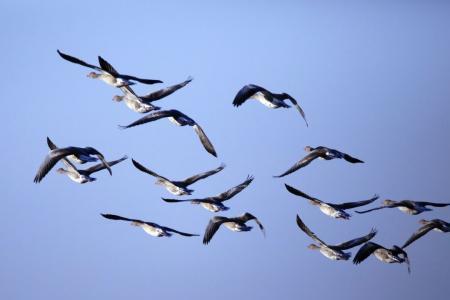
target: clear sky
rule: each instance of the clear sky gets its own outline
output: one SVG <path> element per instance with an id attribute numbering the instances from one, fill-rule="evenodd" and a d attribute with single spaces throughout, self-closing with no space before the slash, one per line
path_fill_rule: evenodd
<path id="1" fill-rule="evenodd" d="M 2 166 L 0 224 L 0 299 L 234 299 L 322 299 L 328 297 L 352 299 L 447 299 L 450 289 L 448 277 L 450 236 L 433 232 L 408 247 L 413 272 L 408 275 L 405 265 L 387 265 L 371 257 L 357 267 L 349 261 L 334 262 L 306 248 L 311 241 L 295 224 L 296 213 L 326 242 L 337 243 L 368 233 L 373 226 L 379 230 L 374 241 L 388 247 L 403 243 L 418 227 L 420 218 L 450 220 L 450 207 L 411 217 L 396 210 L 384 210 L 364 215 L 354 214 L 348 222 L 331 219 L 304 200 L 288 193 L 283 187 L 285 182 L 327 202 L 361 201 L 377 193 L 383 198 L 449 202 L 450 26 L 450 3 L 446 1 L 390 1 L 214 1 L 112 1 L 1 1 L 0 10 L 2 113 Z M 103 152 L 108 159 L 116 159 L 125 154 L 169 178 L 180 179 L 227 163 L 226 170 L 194 185 L 196 198 L 215 195 L 243 181 L 248 174 L 256 176 L 252 185 L 227 203 L 232 209 L 219 215 L 236 216 L 247 211 L 257 216 L 268 230 L 266 238 L 257 230 L 242 234 L 220 229 L 209 246 L 202 245 L 200 237 L 154 238 L 126 223 L 104 220 L 99 213 L 112 213 L 146 220 L 202 235 L 212 213 L 191 204 L 167 204 L 159 198 L 171 196 L 150 177 L 133 168 L 130 159 L 114 167 L 112 177 L 105 172 L 96 174 L 99 181 L 81 186 L 52 170 L 38 186 L 32 182 L 36 171 L 48 150 L 45 139 L 48 135 L 59 146 L 92 146 Z M 141 94 L 194 77 L 192 84 L 156 104 L 168 108 L 177 108 L 192 117 L 203 127 L 219 154 L 217 159 L 205 152 L 191 128 L 180 128 L 164 120 L 125 130 L 118 129 L 142 116 L 111 100 L 119 90 L 85 76 L 91 70 L 66 62 L 57 55 L 56 48 L 93 63 L 100 54 L 122 72 L 166 82 L 157 86 L 136 85 L 135 90 Z M 231 103 L 238 89 L 251 82 L 276 92 L 287 92 L 300 102 L 311 126 L 307 128 L 295 109 L 271 110 L 254 101 L 235 109 Z M 319 161 L 283 179 L 273 179 L 303 156 L 305 145 L 334 147 L 366 161 L 354 166 L 343 161 Z"/>

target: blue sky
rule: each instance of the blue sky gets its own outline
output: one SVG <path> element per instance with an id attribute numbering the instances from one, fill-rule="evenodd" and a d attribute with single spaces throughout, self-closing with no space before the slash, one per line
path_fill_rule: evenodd
<path id="1" fill-rule="evenodd" d="M 383 198 L 448 202 L 448 173 L 450 145 L 448 135 L 450 56 L 450 4 L 445 1 L 264 1 L 127 1 L 30 2 L 26 1 L 4 1 L 0 4 L 1 66 L 0 81 L 3 87 L 2 176 L 0 299 L 121 299 L 125 297 L 224 299 L 235 297 L 269 299 L 325 298 L 343 294 L 347 299 L 420 298 L 445 299 L 450 291 L 448 283 L 448 236 L 432 232 L 408 248 L 413 270 L 409 276 L 404 265 L 385 265 L 372 257 L 357 267 L 349 262 L 332 262 L 305 247 L 312 241 L 295 226 L 296 213 L 326 242 L 338 243 L 367 233 L 373 226 L 379 230 L 374 241 L 388 247 L 403 243 L 418 227 L 420 218 L 449 220 L 450 207 L 410 217 L 394 209 L 353 216 L 349 222 L 330 219 L 308 203 L 284 190 L 284 182 L 320 199 L 334 203 L 366 199 L 377 192 Z M 252 185 L 226 204 L 232 208 L 221 215 L 234 216 L 247 211 L 257 216 L 268 230 L 265 239 L 258 230 L 238 234 L 221 228 L 208 247 L 201 244 L 201 238 L 154 238 L 127 224 L 103 219 L 99 213 L 112 213 L 142 219 L 202 235 L 212 213 L 191 204 L 167 204 L 159 198 L 171 195 L 154 183 L 154 179 L 136 170 L 129 160 L 114 167 L 112 178 L 105 172 L 97 174 L 98 181 L 80 186 L 52 170 L 38 186 L 31 181 L 47 151 L 45 136 L 51 137 L 57 145 L 94 146 L 112 160 L 126 154 L 168 178 L 181 179 L 226 163 L 226 170 L 194 185 L 196 197 L 215 195 L 243 181 L 248 174 L 256 176 Z M 116 128 L 142 117 L 111 98 L 120 91 L 84 76 L 91 70 L 63 61 L 56 53 L 56 48 L 93 63 L 100 54 L 122 72 L 165 81 L 159 86 L 136 85 L 135 90 L 143 94 L 194 76 L 192 84 L 156 104 L 183 111 L 201 124 L 217 150 L 217 159 L 205 152 L 191 128 L 179 128 L 164 120 L 125 130 Z M 277 92 L 286 92 L 296 98 L 305 111 L 311 127 L 306 128 L 296 109 L 271 110 L 253 101 L 235 109 L 231 103 L 238 89 L 251 82 Z M 305 145 L 322 145 L 339 149 L 364 160 L 365 164 L 352 165 L 342 161 L 319 161 L 283 179 L 272 179 L 302 157 Z"/>

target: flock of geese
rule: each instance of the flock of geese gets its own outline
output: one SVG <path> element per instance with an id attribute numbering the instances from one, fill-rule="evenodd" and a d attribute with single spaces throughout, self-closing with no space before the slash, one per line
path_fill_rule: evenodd
<path id="1" fill-rule="evenodd" d="M 67 61 L 93 69 L 87 76 L 94 79 L 99 79 L 112 86 L 120 89 L 123 95 L 114 95 L 113 100 L 117 102 L 124 102 L 132 111 L 147 114 L 134 122 L 120 128 L 125 129 L 155 121 L 164 118 L 179 126 L 192 126 L 205 150 L 217 158 L 217 152 L 201 126 L 189 116 L 175 109 L 163 110 L 152 102 L 161 100 L 187 85 L 192 81 L 191 77 L 180 83 L 156 91 L 140 97 L 130 87 L 137 82 L 150 85 L 163 82 L 155 79 L 144 79 L 119 73 L 113 66 L 100 56 L 98 58 L 99 66 L 93 65 L 57 50 L 60 57 Z M 410 272 L 409 260 L 405 248 L 430 231 L 450 232 L 450 223 L 437 219 L 419 221 L 423 225 L 400 247 L 395 245 L 389 249 L 371 241 L 378 233 L 374 228 L 366 235 L 335 245 L 327 244 L 305 225 L 301 218 L 297 215 L 296 222 L 299 228 L 314 241 L 308 248 L 318 250 L 326 257 L 333 260 L 350 260 L 351 253 L 343 251 L 362 245 L 353 259 L 353 264 L 359 264 L 372 254 L 383 263 L 406 263 Z M 39 183 L 60 160 L 66 168 L 57 168 L 58 173 L 67 175 L 73 181 L 82 184 L 97 180 L 91 174 L 105 169 L 112 175 L 111 167 L 127 159 L 127 155 L 113 161 L 107 161 L 102 153 L 93 147 L 79 147 L 71 146 L 59 148 L 47 136 L 47 143 L 50 150 L 35 175 L 34 182 Z M 288 100 L 297 109 L 307 126 L 309 126 L 304 112 L 295 99 L 287 93 L 274 93 L 260 86 L 249 84 L 240 89 L 233 100 L 233 105 L 238 107 L 250 99 L 257 100 L 271 109 L 291 107 L 284 101 Z M 180 180 L 172 180 L 158 174 L 132 158 L 132 163 L 137 170 L 156 178 L 156 184 L 164 187 L 167 191 L 176 196 L 190 196 L 195 191 L 189 187 L 198 181 L 218 173 L 226 167 L 223 163 L 215 169 Z M 310 196 L 296 188 L 285 184 L 287 191 L 292 194 L 307 199 L 313 205 L 317 206 L 324 214 L 337 219 L 349 220 L 350 214 L 345 211 L 370 204 L 379 199 L 378 194 L 367 200 L 337 204 L 326 202 Z M 254 220 L 264 235 L 265 231 L 262 223 L 251 213 L 247 212 L 240 216 L 234 217 L 215 216 L 211 218 L 205 230 L 203 244 L 208 244 L 221 226 L 237 232 L 249 231 L 253 228 L 246 223 Z M 230 209 L 223 204 L 251 185 L 254 176 L 248 176 L 243 182 L 217 195 L 204 198 L 182 199 L 161 198 L 168 203 L 187 202 L 198 205 L 212 212 L 226 211 Z M 281 178 L 299 170 L 318 158 L 325 160 L 342 159 L 352 164 L 365 162 L 348 154 L 335 149 L 321 146 L 316 147 L 306 146 L 307 155 L 281 174 L 273 177 Z M 442 207 L 450 205 L 450 203 L 437 203 L 406 200 L 396 201 L 387 199 L 382 202 L 382 206 L 355 212 L 361 214 L 385 208 L 397 208 L 410 215 L 415 215 L 432 210 L 427 206 Z M 198 235 L 180 231 L 151 222 L 128 218 L 113 214 L 101 214 L 105 219 L 125 221 L 141 228 L 150 235 L 157 237 L 169 237 L 174 233 L 189 237 Z M 98 163 L 86 169 L 78 169 L 74 164 Z"/>

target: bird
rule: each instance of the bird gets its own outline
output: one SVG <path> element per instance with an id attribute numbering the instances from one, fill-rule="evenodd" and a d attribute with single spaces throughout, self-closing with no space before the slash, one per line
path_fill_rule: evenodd
<path id="1" fill-rule="evenodd" d="M 92 160 L 95 158 L 90 155 L 94 155 L 101 160 L 103 164 L 108 170 L 111 176 L 112 174 L 111 168 L 101 152 L 91 147 L 87 147 L 83 148 L 70 146 L 70 147 L 61 148 L 57 148 L 49 152 L 40 166 L 35 176 L 34 182 L 38 184 L 55 165 L 58 161 L 68 156 L 73 155 L 83 158 L 85 161 L 88 157 Z"/>
<path id="2" fill-rule="evenodd" d="M 96 157 L 88 156 L 81 154 L 72 154 L 74 155 L 69 155 L 65 158 L 67 158 L 73 162 L 77 163 L 78 164 L 84 164 L 90 162 L 97 162 L 98 160 Z M 48 136 L 47 139 L 47 144 L 51 151 L 58 148 Z"/>
<path id="3" fill-rule="evenodd" d="M 383 201 L 382 206 L 363 211 L 355 211 L 360 214 L 361 214 L 385 208 L 397 208 L 401 211 L 408 214 L 412 215 L 416 215 L 426 211 L 430 211 L 433 210 L 425 206 L 442 207 L 447 207 L 450 203 L 435 203 L 431 202 L 417 201 L 408 200 L 396 201 L 387 199 Z"/>
<path id="4" fill-rule="evenodd" d="M 169 192 L 173 194 L 178 196 L 185 195 L 191 195 L 194 190 L 188 188 L 188 186 L 202 179 L 206 178 L 215 174 L 219 172 L 225 168 L 225 164 L 221 164 L 218 168 L 202 173 L 192 176 L 182 181 L 173 181 L 161 176 L 145 167 L 134 159 L 132 159 L 132 163 L 137 169 L 141 171 L 157 178 L 155 184 L 164 186 Z"/>
<path id="5" fill-rule="evenodd" d="M 240 232 L 247 231 L 251 231 L 252 227 L 246 225 L 246 222 L 251 220 L 255 220 L 255 221 L 264 235 L 265 235 L 264 227 L 258 219 L 250 213 L 246 212 L 246 213 L 242 215 L 237 217 L 229 218 L 221 216 L 216 216 L 211 219 L 210 220 L 206 228 L 203 240 L 203 244 L 207 245 L 211 240 L 214 235 L 222 224 L 232 231 Z"/>
<path id="6" fill-rule="evenodd" d="M 90 72 L 87 76 L 94 79 L 99 79 L 112 86 L 117 87 L 121 87 L 136 84 L 131 81 L 136 81 L 145 84 L 149 84 L 162 83 L 162 80 L 147 79 L 143 79 L 136 77 L 122 74 L 118 73 L 116 69 L 110 64 L 100 56 L 98 56 L 98 59 L 100 67 L 89 64 L 77 58 L 64 53 L 57 49 L 57 53 L 64 59 L 70 62 L 84 66 L 95 70 L 101 73 Z"/>
<path id="7" fill-rule="evenodd" d="M 395 245 L 390 249 L 384 247 L 380 245 L 373 242 L 367 242 L 359 249 L 353 260 L 353 264 L 359 264 L 372 254 L 374 254 L 377 259 L 383 262 L 388 263 L 406 263 L 408 268 L 408 273 L 410 273 L 410 262 L 407 253 L 401 248 Z"/>
<path id="8" fill-rule="evenodd" d="M 336 204 L 324 202 L 316 198 L 314 198 L 293 187 L 289 185 L 285 184 L 286 189 L 291 193 L 298 196 L 308 199 L 312 205 L 318 206 L 321 211 L 325 214 L 331 217 L 339 219 L 343 219 L 348 220 L 351 215 L 344 211 L 345 210 L 369 204 L 379 198 L 379 196 L 375 195 L 370 199 L 361 201 L 353 202 L 348 202 L 340 204 Z"/>
<path id="9" fill-rule="evenodd" d="M 165 88 L 156 91 L 143 96 L 137 96 L 133 91 L 133 97 L 137 97 L 140 101 L 148 105 L 152 102 L 159 100 L 168 96 L 190 83 L 193 79 L 192 77 L 188 77 L 185 81 Z M 126 91 L 122 90 L 123 91 L 125 95 L 123 96 L 116 95 L 113 98 L 114 101 L 119 102 L 127 98 L 127 94 Z"/>
<path id="10" fill-rule="evenodd" d="M 89 182 L 97 181 L 95 177 L 91 177 L 91 174 L 102 170 L 106 168 L 103 163 L 97 164 L 89 168 L 84 170 L 79 170 L 68 160 L 63 157 L 62 161 L 65 165 L 67 169 L 62 168 L 58 168 L 57 171 L 58 173 L 67 175 L 70 179 L 78 183 L 83 184 Z M 106 162 L 111 167 L 127 159 L 127 156 L 123 156 L 123 157 L 117 160 Z"/>
<path id="11" fill-rule="evenodd" d="M 225 206 L 222 202 L 230 199 L 247 187 L 252 182 L 254 178 L 252 176 L 248 176 L 246 180 L 240 184 L 218 195 L 201 199 L 189 199 L 183 200 L 163 198 L 161 199 L 169 203 L 184 202 L 190 202 L 193 204 L 200 204 L 206 209 L 212 212 L 225 211 L 229 209 L 229 207 Z"/>
<path id="12" fill-rule="evenodd" d="M 174 233 L 184 236 L 189 237 L 196 236 L 200 236 L 197 234 L 192 234 L 183 232 L 167 227 L 161 226 L 155 223 L 143 221 L 137 219 L 133 219 L 127 218 L 112 214 L 100 214 L 105 218 L 112 220 L 116 220 L 127 221 L 131 222 L 131 225 L 136 226 L 141 228 L 148 234 L 155 237 L 170 237 Z"/>
<path id="13" fill-rule="evenodd" d="M 282 174 L 273 177 L 279 178 L 283 177 L 296 171 L 301 168 L 305 167 L 317 158 L 328 160 L 336 159 L 337 158 L 342 159 L 342 158 L 351 163 L 364 163 L 364 162 L 345 153 L 341 152 L 337 150 L 322 146 L 319 146 L 315 148 L 310 146 L 306 146 L 305 151 L 309 153 L 285 172 Z"/>
<path id="14" fill-rule="evenodd" d="M 298 104 L 296 100 L 293 97 L 286 93 L 281 93 L 279 94 L 273 93 L 264 88 L 254 84 L 248 84 L 241 88 L 236 95 L 233 101 L 234 106 L 238 107 L 244 103 L 247 99 L 253 99 L 257 100 L 267 107 L 274 109 L 282 107 L 285 108 L 291 107 L 287 104 L 286 104 L 284 100 L 289 100 L 296 108 L 299 112 L 303 118 L 307 127 L 308 125 L 305 114 L 303 110 Z"/>
<path id="15" fill-rule="evenodd" d="M 421 227 L 414 233 L 412 235 L 404 244 L 402 247 L 402 249 L 406 248 L 408 246 L 412 243 L 426 234 L 430 231 L 433 230 L 440 232 L 444 232 L 445 233 L 450 232 L 450 223 L 448 223 L 440 219 L 426 220 L 423 219 L 418 222 L 424 225 Z"/>
<path id="16" fill-rule="evenodd" d="M 127 107 L 136 112 L 141 113 L 146 113 L 152 111 L 161 109 L 160 108 L 160 107 L 150 104 L 152 103 L 147 102 L 137 95 L 134 91 L 130 86 L 122 86 L 120 88 L 124 95 L 125 96 L 114 96 L 113 99 L 114 101 L 119 102 L 124 101 L 124 102 L 127 106 Z"/>
<path id="17" fill-rule="evenodd" d="M 378 233 L 375 229 L 371 229 L 370 233 L 364 236 L 350 240 L 346 242 L 336 245 L 329 245 L 324 242 L 315 235 L 303 222 L 297 214 L 296 222 L 299 228 L 316 242 L 319 245 L 311 244 L 307 247 L 312 250 L 318 250 L 326 257 L 332 260 L 347 260 L 351 257 L 351 253 L 343 251 L 357 246 L 369 241 Z"/>
<path id="18" fill-rule="evenodd" d="M 136 121 L 128 125 L 124 126 L 119 125 L 119 128 L 123 129 L 132 127 L 161 119 L 162 118 L 167 118 L 173 123 L 179 126 L 192 126 L 200 139 L 201 142 L 207 152 L 216 157 L 218 156 L 212 144 L 201 127 L 192 119 L 178 110 L 172 109 L 170 110 L 163 110 L 157 111 L 150 113 Z"/>

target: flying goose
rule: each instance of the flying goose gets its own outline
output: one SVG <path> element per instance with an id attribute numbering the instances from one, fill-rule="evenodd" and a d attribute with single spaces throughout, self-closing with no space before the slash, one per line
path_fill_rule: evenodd
<path id="1" fill-rule="evenodd" d="M 95 181 L 97 179 L 91 176 L 91 174 L 102 170 L 106 168 L 106 167 L 103 163 L 97 164 L 87 169 L 83 170 L 78 170 L 70 161 L 63 157 L 62 161 L 65 165 L 67 169 L 62 168 L 58 168 L 57 171 L 58 173 L 67 175 L 70 179 L 78 183 L 83 184 L 89 182 Z M 106 162 L 111 167 L 127 159 L 127 156 L 123 156 L 123 157 L 117 160 Z"/>
<path id="2" fill-rule="evenodd" d="M 357 238 L 351 240 L 337 245 L 329 245 L 324 242 L 315 235 L 303 222 L 297 214 L 296 222 L 300 229 L 315 241 L 318 245 L 314 244 L 310 244 L 307 248 L 314 250 L 318 250 L 326 257 L 332 260 L 348 260 L 351 256 L 351 252 L 346 252 L 342 251 L 352 248 L 369 241 L 376 235 L 377 231 L 373 228 L 370 233 L 364 236 Z"/>
<path id="3" fill-rule="evenodd" d="M 108 170 L 111 176 L 112 174 L 111 169 L 104 157 L 100 152 L 95 149 L 91 147 L 87 147 L 83 148 L 79 147 L 74 147 L 70 146 L 72 147 L 58 148 L 50 151 L 43 161 L 36 174 L 34 180 L 35 183 L 39 183 L 45 176 L 54 166 L 58 161 L 68 156 L 73 155 L 81 158 L 85 161 L 89 157 L 92 161 L 94 158 L 90 155 L 94 155 L 101 160 L 103 164 Z"/>
<path id="4" fill-rule="evenodd" d="M 173 123 L 179 126 L 192 126 L 199 137 L 202 144 L 206 150 L 208 152 L 217 158 L 216 152 L 212 144 L 206 135 L 201 127 L 192 119 L 186 115 L 181 112 L 177 110 L 171 109 L 173 110 L 162 110 L 150 113 L 138 120 L 126 126 L 118 126 L 123 129 L 132 127 L 154 121 L 158 120 L 162 118 L 167 118 Z"/>
<path id="5" fill-rule="evenodd" d="M 105 218 L 112 220 L 118 220 L 127 221 L 131 222 L 131 225 L 136 226 L 141 228 L 148 234 L 155 237 L 168 237 L 172 236 L 172 233 L 176 233 L 180 235 L 189 237 L 194 236 L 200 236 L 197 234 L 193 234 L 181 232 L 168 227 L 161 226 L 155 223 L 142 221 L 137 219 L 131 219 L 112 214 L 100 214 Z"/>
<path id="6" fill-rule="evenodd" d="M 58 50 L 57 49 L 58 54 L 64 59 L 70 62 L 84 66 L 95 70 L 101 72 L 101 73 L 90 72 L 87 76 L 94 79 L 98 78 L 106 83 L 115 87 L 120 87 L 135 84 L 131 80 L 139 82 L 145 84 L 163 83 L 159 80 L 147 79 L 143 79 L 136 77 L 128 75 L 120 74 L 105 60 L 100 56 L 98 56 L 100 67 L 95 66 L 87 63 L 75 57 L 66 54 Z"/>
<path id="7" fill-rule="evenodd" d="M 240 89 L 233 101 L 233 105 L 237 107 L 243 104 L 246 100 L 251 99 L 257 100 L 267 107 L 274 109 L 282 107 L 285 108 L 291 107 L 283 101 L 287 99 L 296 107 L 305 121 L 306 125 L 308 125 L 304 112 L 295 99 L 286 93 L 277 94 L 269 91 L 262 87 L 253 84 L 249 84 Z"/>
<path id="8" fill-rule="evenodd" d="M 364 163 L 364 162 L 347 154 L 334 149 L 329 148 L 321 146 L 315 148 L 310 146 L 306 146 L 305 151 L 309 153 L 303 158 L 284 173 L 275 177 L 279 178 L 285 176 L 294 172 L 301 168 L 305 167 L 317 158 L 328 160 L 336 159 L 337 158 L 342 159 L 342 158 L 351 163 Z"/>
<path id="9" fill-rule="evenodd" d="M 371 199 L 367 200 L 360 201 L 354 202 L 348 202 L 340 204 L 335 204 L 324 202 L 316 198 L 314 198 L 291 186 L 285 184 L 286 189 L 291 193 L 298 196 L 308 199 L 312 205 L 318 206 L 321 211 L 325 214 L 334 218 L 340 219 L 344 219 L 348 220 L 351 215 L 344 211 L 345 210 L 369 204 L 379 198 L 379 195 L 374 195 Z"/>
<path id="10" fill-rule="evenodd" d="M 240 184 L 218 195 L 201 199 L 196 199 L 182 200 L 162 198 L 165 201 L 170 203 L 183 202 L 190 202 L 193 204 L 200 204 L 206 209 L 213 212 L 224 211 L 230 209 L 227 207 L 221 202 L 223 202 L 230 199 L 247 187 L 254 179 L 252 176 L 248 176 L 246 180 Z"/>
<path id="11" fill-rule="evenodd" d="M 84 164 L 90 162 L 95 162 L 99 160 L 95 157 L 88 156 L 81 154 L 72 154 L 74 155 L 69 155 L 65 158 L 67 158 L 74 162 L 78 164 Z M 50 150 L 54 150 L 58 148 L 48 136 L 47 139 L 47 144 L 50 149 Z"/>
<path id="12" fill-rule="evenodd" d="M 399 247 L 395 245 L 390 249 L 384 247 L 378 244 L 372 242 L 368 242 L 362 246 L 358 251 L 353 260 L 353 264 L 359 264 L 372 254 L 374 254 L 377 259 L 383 262 L 388 263 L 406 263 L 408 267 L 408 273 L 410 273 L 410 263 L 407 254 L 404 250 Z"/>
<path id="13" fill-rule="evenodd" d="M 114 96 L 113 100 L 117 102 L 119 102 L 124 101 L 127 106 L 127 107 L 136 112 L 142 113 L 146 113 L 154 110 L 158 110 L 161 108 L 160 107 L 152 105 L 151 103 L 145 101 L 135 93 L 133 89 L 129 86 L 122 86 L 120 88 L 124 95 L 125 96 Z"/>
<path id="14" fill-rule="evenodd" d="M 412 215 L 416 215 L 426 211 L 430 211 L 433 210 L 425 206 L 442 207 L 447 207 L 450 203 L 438 203 L 419 201 L 414 201 L 408 200 L 396 201 L 387 199 L 383 201 L 382 206 L 363 211 L 355 211 L 360 214 L 361 214 L 385 208 L 397 208 L 401 211 L 408 214 Z"/>
<path id="15" fill-rule="evenodd" d="M 412 243 L 426 234 L 430 231 L 433 230 L 440 232 L 450 232 L 450 223 L 448 223 L 444 221 L 439 219 L 434 219 L 429 221 L 427 220 L 423 220 L 423 219 L 418 222 L 424 225 L 418 229 L 405 243 L 402 247 L 402 249 L 406 248 L 408 246 Z"/>
<path id="16" fill-rule="evenodd" d="M 208 224 L 206 228 L 203 240 L 203 244 L 208 244 L 221 225 L 223 224 L 232 231 L 241 232 L 245 231 L 249 231 L 253 228 L 245 224 L 247 221 L 254 220 L 262 231 L 263 235 L 265 234 L 263 225 L 259 221 L 256 217 L 249 213 L 246 213 L 238 217 L 230 218 L 220 216 L 216 216 L 211 219 Z"/>
<path id="17" fill-rule="evenodd" d="M 221 164 L 218 168 L 202 173 L 192 176 L 182 181 L 172 181 L 162 176 L 161 176 L 145 167 L 138 162 L 132 159 L 132 163 L 137 169 L 141 171 L 157 178 L 156 184 L 164 186 L 169 192 L 173 194 L 178 196 L 185 195 L 190 195 L 194 190 L 188 188 L 188 186 L 202 179 L 206 178 L 215 174 L 219 172 L 225 168 L 225 164 Z"/>
<path id="18" fill-rule="evenodd" d="M 151 102 L 159 100 L 170 95 L 179 89 L 180 89 L 185 86 L 193 80 L 193 78 L 192 77 L 188 77 L 188 79 L 181 83 L 164 88 L 148 94 L 143 96 L 137 96 L 133 91 L 133 97 L 131 98 L 138 98 L 140 102 L 150 105 Z M 125 95 L 123 96 L 119 96 L 117 95 L 113 97 L 113 101 L 119 102 L 125 99 L 126 100 L 127 96 L 128 96 L 126 91 L 122 90 L 123 91 Z"/>

